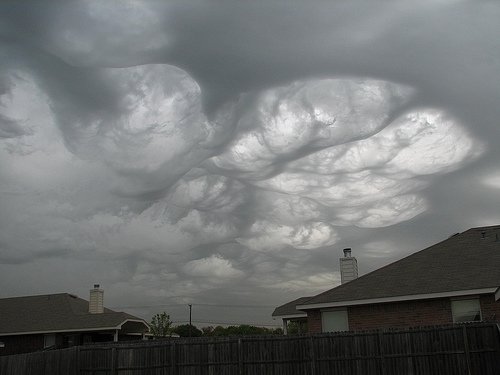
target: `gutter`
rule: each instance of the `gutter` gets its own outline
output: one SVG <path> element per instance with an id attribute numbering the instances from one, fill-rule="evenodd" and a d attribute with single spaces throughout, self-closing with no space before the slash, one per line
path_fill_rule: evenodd
<path id="1" fill-rule="evenodd" d="M 500 298 L 500 287 L 495 287 L 493 288 L 487 288 L 466 290 L 434 293 L 424 294 L 407 295 L 391 297 L 386 297 L 366 299 L 351 300 L 331 302 L 297 305 L 296 310 L 305 310 L 326 308 L 339 307 L 343 307 L 359 305 L 373 304 L 395 302 L 400 302 L 412 300 L 419 300 L 463 296 L 483 294 L 495 294 L 495 299 Z"/>

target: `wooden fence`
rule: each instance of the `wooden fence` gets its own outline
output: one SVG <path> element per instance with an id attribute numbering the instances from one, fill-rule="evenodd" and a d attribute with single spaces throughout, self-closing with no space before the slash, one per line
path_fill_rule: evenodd
<path id="1" fill-rule="evenodd" d="M 498 325 L 491 323 L 482 324 L 433 327 L 407 330 L 292 336 L 276 336 L 182 339 L 84 346 L 67 349 L 0 357 L 0 375 L 213 375 L 318 375 L 322 374 L 363 375 L 500 375 L 500 337 Z"/>

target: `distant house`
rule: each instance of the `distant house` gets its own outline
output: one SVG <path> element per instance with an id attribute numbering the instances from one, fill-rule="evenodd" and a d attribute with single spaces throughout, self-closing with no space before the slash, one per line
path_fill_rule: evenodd
<path id="1" fill-rule="evenodd" d="M 297 299 L 280 306 L 276 308 L 272 314 L 273 319 L 282 319 L 283 331 L 284 335 L 288 334 L 288 327 L 290 323 L 294 323 L 297 325 L 299 333 L 305 333 L 307 330 L 307 315 L 305 312 L 297 310 L 296 306 L 304 303 L 312 297 L 302 297 Z"/>
<path id="2" fill-rule="evenodd" d="M 295 305 L 295 309 L 307 313 L 308 329 L 312 333 L 349 330 L 353 331 L 386 328 L 398 328 L 477 321 L 500 321 L 500 226 L 490 226 L 470 229 L 377 270 L 319 294 Z"/>
<path id="3" fill-rule="evenodd" d="M 145 333 L 149 331 L 149 326 L 144 320 L 129 314 L 108 309 L 103 307 L 103 290 L 97 284 L 90 292 L 90 302 L 73 295 L 65 293 L 57 294 L 17 297 L 0 299 L 0 355 L 4 355 L 35 351 L 53 348 L 60 348 L 95 342 L 131 340 L 143 338 Z"/>

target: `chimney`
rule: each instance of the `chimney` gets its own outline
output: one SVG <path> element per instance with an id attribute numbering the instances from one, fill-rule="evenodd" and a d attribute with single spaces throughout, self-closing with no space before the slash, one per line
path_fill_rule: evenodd
<path id="1" fill-rule="evenodd" d="M 103 299 L 104 290 L 100 289 L 100 284 L 94 284 L 94 288 L 90 290 L 89 309 L 89 313 L 94 314 L 99 314 L 104 312 Z"/>
<path id="2" fill-rule="evenodd" d="M 351 256 L 351 248 L 346 248 L 342 251 L 344 252 L 344 257 L 340 259 L 341 284 L 343 284 L 358 278 L 358 271 L 357 262 L 356 258 Z"/>

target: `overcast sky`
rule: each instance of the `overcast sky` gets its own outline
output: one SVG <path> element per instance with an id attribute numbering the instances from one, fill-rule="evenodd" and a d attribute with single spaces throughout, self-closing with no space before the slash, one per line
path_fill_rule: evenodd
<path id="1" fill-rule="evenodd" d="M 174 1 L 63 1 L 4 1 L 0 6 L 0 297 L 66 292 L 88 298 L 88 289 L 97 282 L 105 289 L 105 305 L 149 319 L 156 312 L 167 311 L 178 323 L 188 318 L 187 304 L 193 304 L 193 319 L 200 327 L 215 323 L 279 324 L 270 317 L 274 307 L 301 296 L 313 295 L 339 284 L 339 258 L 344 247 L 351 247 L 363 274 L 471 227 L 500 224 L 500 3 L 496 1 L 428 0 L 418 1 Z"/>

